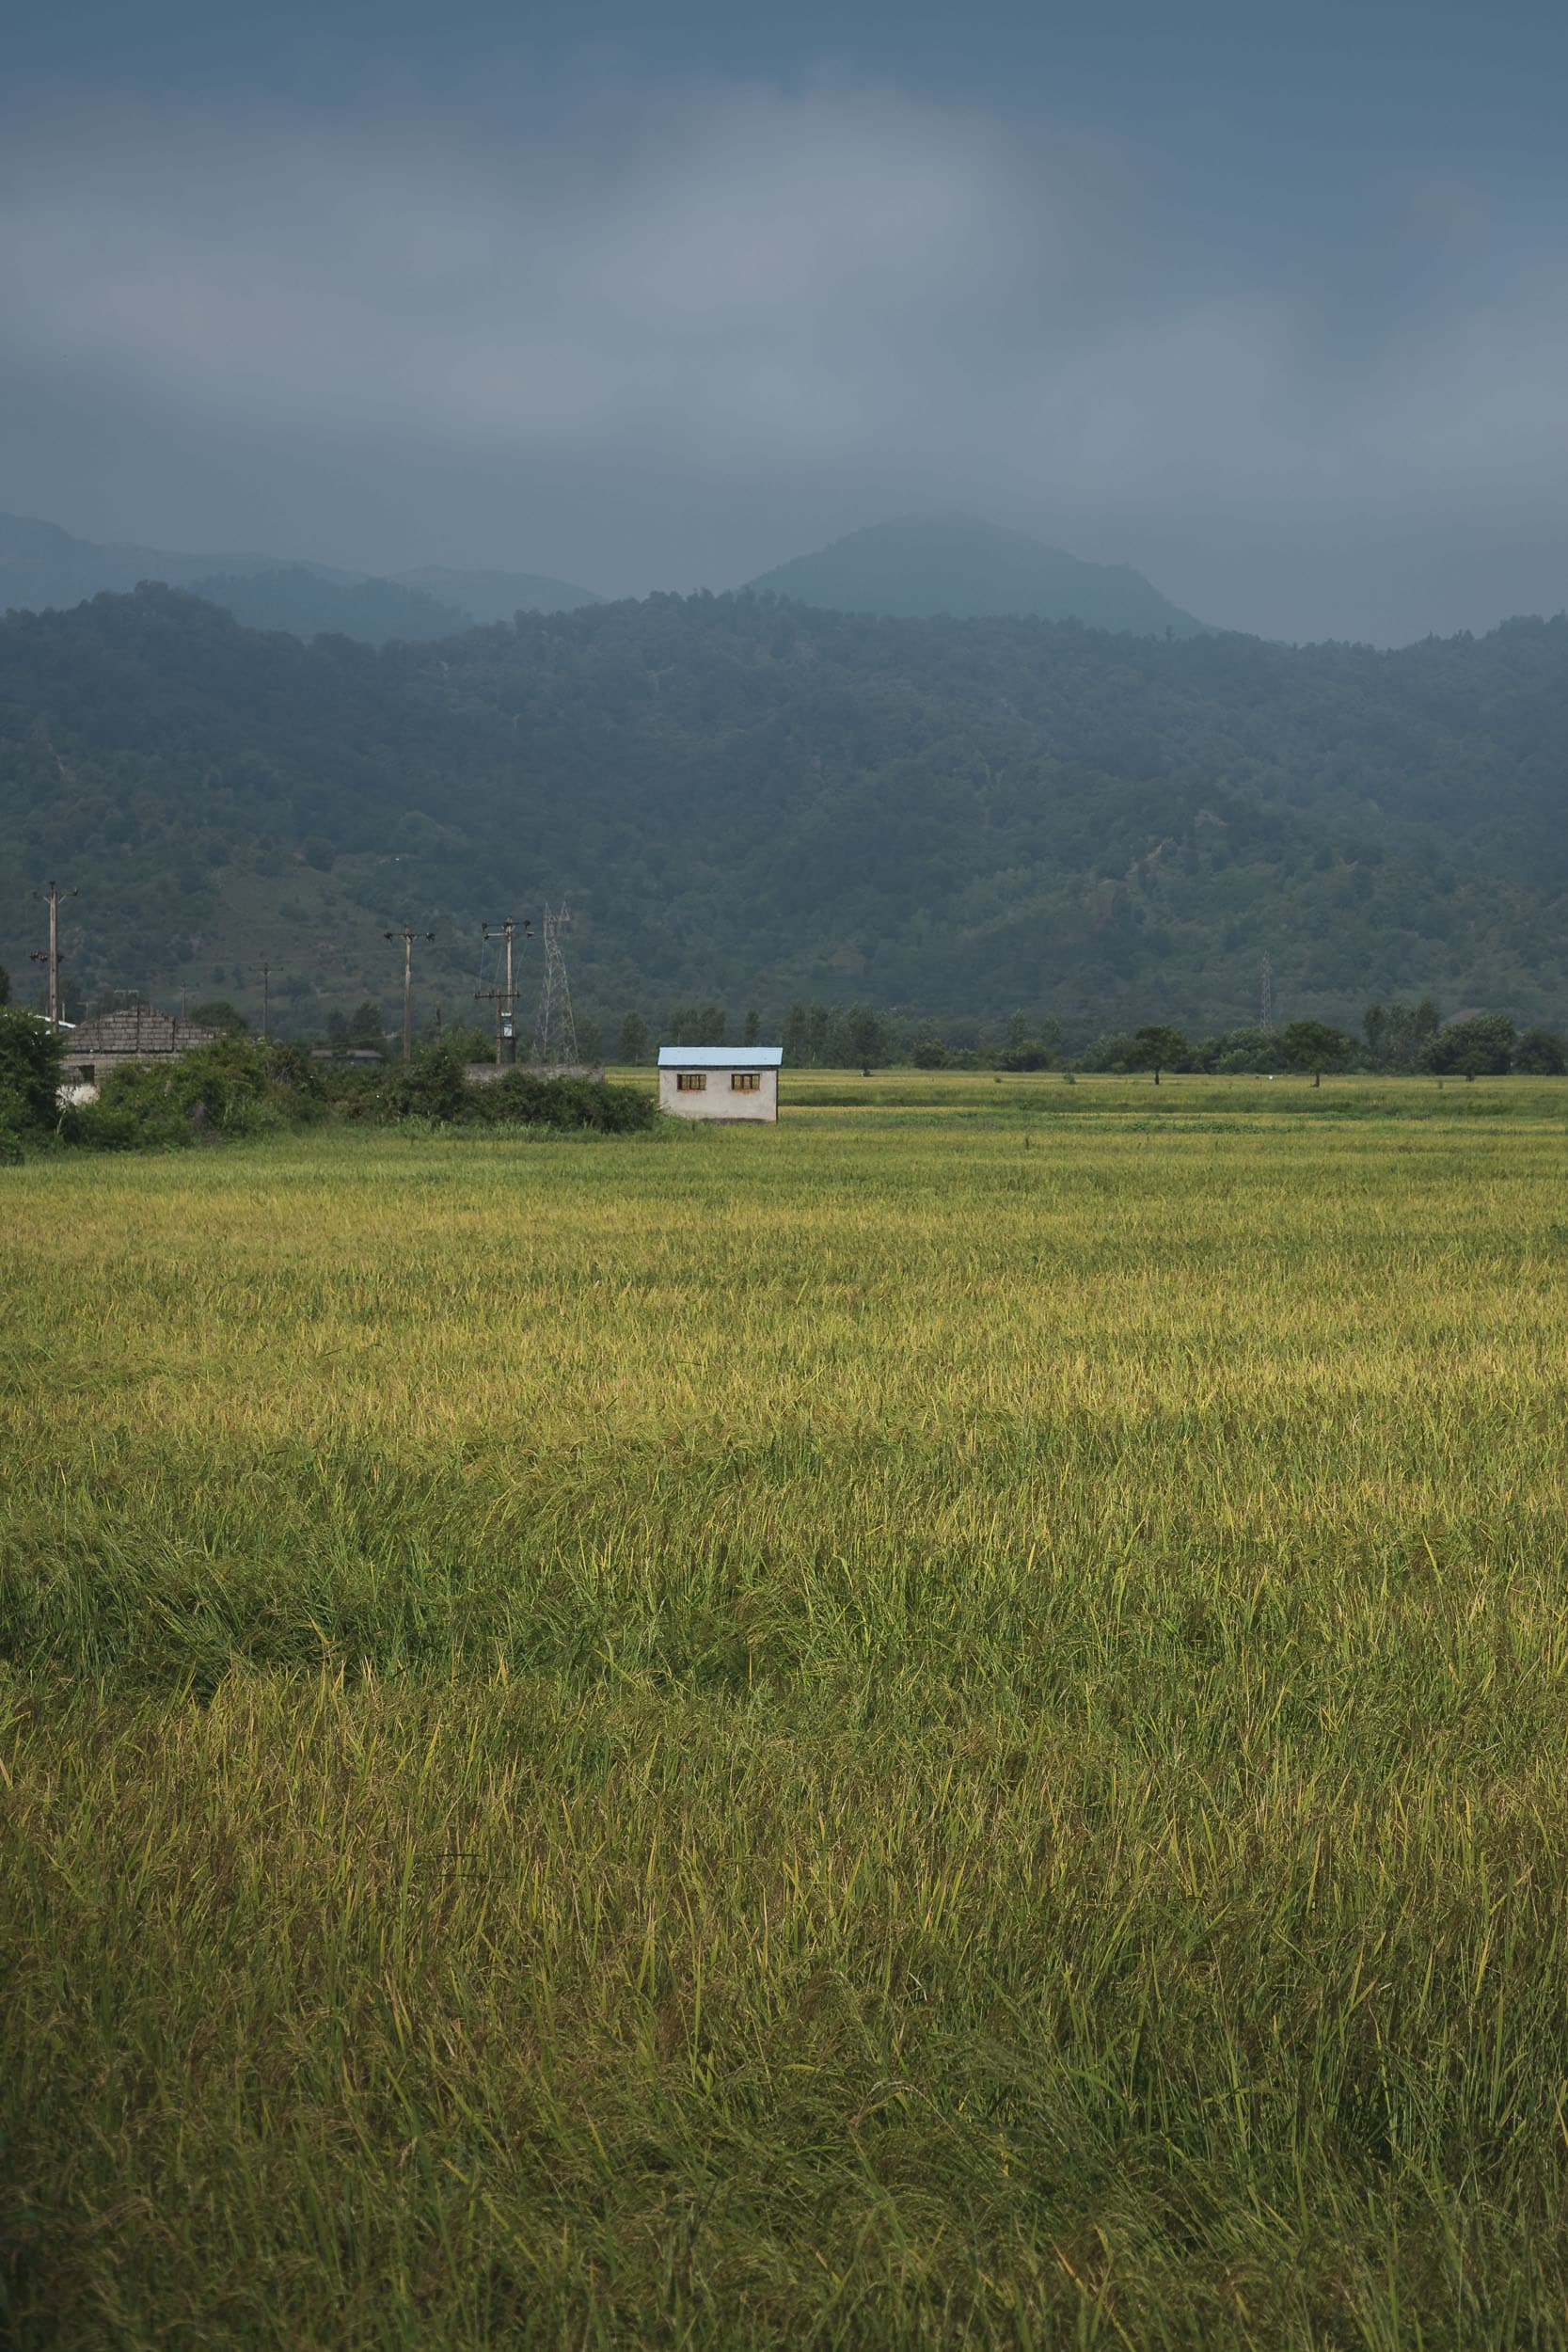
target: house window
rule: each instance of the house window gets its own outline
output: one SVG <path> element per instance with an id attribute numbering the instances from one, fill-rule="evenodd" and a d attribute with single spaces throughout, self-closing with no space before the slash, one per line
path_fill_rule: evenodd
<path id="1" fill-rule="evenodd" d="M 676 1084 L 678 1091 L 696 1091 L 705 1090 L 706 1086 L 706 1076 L 705 1073 L 689 1072 L 677 1073 Z"/>
<path id="2" fill-rule="evenodd" d="M 760 1073 L 753 1072 L 737 1072 L 731 1074 L 731 1089 L 735 1091 L 757 1091 L 760 1086 Z"/>

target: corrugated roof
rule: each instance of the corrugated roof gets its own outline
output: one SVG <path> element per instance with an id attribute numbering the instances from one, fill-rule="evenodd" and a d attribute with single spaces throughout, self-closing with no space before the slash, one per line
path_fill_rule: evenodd
<path id="1" fill-rule="evenodd" d="M 783 1046 L 659 1046 L 658 1064 L 660 1069 L 716 1070 L 778 1069 L 782 1066 Z"/>

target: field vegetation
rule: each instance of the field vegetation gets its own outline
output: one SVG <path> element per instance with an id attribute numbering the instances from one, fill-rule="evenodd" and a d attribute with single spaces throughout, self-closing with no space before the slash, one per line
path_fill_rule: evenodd
<path id="1" fill-rule="evenodd" d="M 1568 1609 L 1564 1609 L 1565 1082 L 1125 1079 L 934 1072 L 794 1079 L 778 1129 L 617 1135 L 321 1129 L 197 1152 L 39 1157 L 0 1170 L 0 2328 L 16 2345 L 1476 2346 L 1568 2344 Z"/>

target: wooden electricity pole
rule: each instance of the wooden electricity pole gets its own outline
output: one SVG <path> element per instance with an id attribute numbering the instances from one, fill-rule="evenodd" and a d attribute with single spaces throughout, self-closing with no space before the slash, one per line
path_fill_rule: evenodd
<path id="1" fill-rule="evenodd" d="M 401 938 L 404 950 L 404 1014 L 403 1034 L 403 1063 L 405 1068 L 410 1065 L 412 1057 L 412 1017 L 411 965 L 412 947 L 416 938 L 434 942 L 435 932 L 419 933 L 410 928 L 401 931 L 388 930 L 383 935 L 389 943 Z"/>
<path id="2" fill-rule="evenodd" d="M 60 1015 L 58 927 L 58 902 L 62 897 L 75 897 L 79 894 L 75 887 L 62 892 L 56 882 L 51 880 L 44 890 L 32 892 L 34 898 L 49 905 L 49 944 L 47 951 L 32 950 L 31 961 L 47 962 L 47 1017 L 51 1028 L 58 1028 Z"/>

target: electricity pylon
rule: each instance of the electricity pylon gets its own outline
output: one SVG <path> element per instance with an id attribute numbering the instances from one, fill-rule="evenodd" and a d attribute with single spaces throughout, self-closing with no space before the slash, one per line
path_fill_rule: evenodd
<path id="1" fill-rule="evenodd" d="M 573 1064 L 578 1060 L 578 1046 L 564 956 L 561 944 L 561 932 L 570 928 L 571 919 L 564 902 L 554 912 L 546 904 L 543 916 L 544 975 L 534 1036 L 535 1058 L 542 1063 Z"/>

